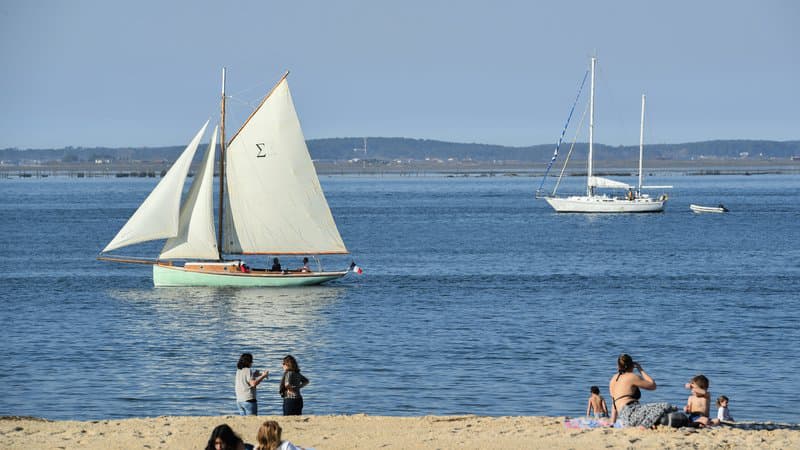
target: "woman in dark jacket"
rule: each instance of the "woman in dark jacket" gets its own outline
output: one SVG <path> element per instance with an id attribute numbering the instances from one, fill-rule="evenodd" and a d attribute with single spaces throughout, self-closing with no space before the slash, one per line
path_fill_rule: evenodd
<path id="1" fill-rule="evenodd" d="M 283 399 L 283 416 L 296 415 L 301 415 L 303 407 L 303 399 L 300 390 L 309 383 L 309 380 L 300 373 L 300 370 L 295 358 L 291 355 L 287 355 L 283 360 L 283 366 L 284 372 L 279 389 L 280 394 Z"/>

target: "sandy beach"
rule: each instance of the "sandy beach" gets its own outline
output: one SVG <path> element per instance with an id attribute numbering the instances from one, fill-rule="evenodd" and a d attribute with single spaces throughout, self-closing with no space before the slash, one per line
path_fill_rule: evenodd
<path id="1" fill-rule="evenodd" d="M 565 417 L 496 417 L 462 416 L 395 417 L 354 415 L 350 416 L 255 417 L 225 416 L 203 417 L 168 417 L 82 421 L 50 421 L 26 417 L 0 417 L 3 448 L 102 449 L 203 449 L 211 431 L 218 424 L 227 423 L 249 443 L 254 443 L 257 429 L 263 420 L 277 420 L 283 428 L 283 437 L 300 446 L 317 449 L 390 448 L 460 449 L 499 448 L 531 449 L 536 448 L 575 449 L 604 448 L 670 449 L 689 448 L 718 449 L 741 448 L 800 448 L 800 426 L 783 424 L 741 424 L 703 429 L 569 429 L 564 426 Z"/>

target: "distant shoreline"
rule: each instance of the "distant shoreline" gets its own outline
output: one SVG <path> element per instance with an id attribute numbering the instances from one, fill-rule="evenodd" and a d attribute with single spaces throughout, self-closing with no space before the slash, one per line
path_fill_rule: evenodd
<path id="1" fill-rule="evenodd" d="M 318 175 L 332 176 L 337 175 L 362 176 L 377 175 L 416 176 L 484 177 L 489 176 L 515 176 L 542 177 L 547 164 L 509 161 L 501 162 L 478 161 L 464 162 L 444 162 L 440 163 L 424 161 L 396 164 L 373 161 L 350 162 L 346 161 L 319 161 L 315 163 Z M 169 168 L 171 164 L 162 162 L 142 162 L 138 163 L 112 163 L 108 164 L 74 163 L 58 163 L 38 165 L 0 166 L 0 178 L 43 178 L 47 177 L 94 178 L 100 177 L 123 178 L 160 178 Z M 644 170 L 648 176 L 661 174 L 704 175 L 753 175 L 776 174 L 800 174 L 800 161 L 794 160 L 702 160 L 698 161 L 670 160 L 647 161 Z M 596 176 L 634 176 L 638 174 L 638 161 L 600 161 L 595 164 Z M 583 176 L 586 172 L 584 161 L 573 161 L 564 173 L 568 176 Z M 549 176 L 557 176 L 561 169 L 559 165 L 554 165 L 549 172 Z"/>

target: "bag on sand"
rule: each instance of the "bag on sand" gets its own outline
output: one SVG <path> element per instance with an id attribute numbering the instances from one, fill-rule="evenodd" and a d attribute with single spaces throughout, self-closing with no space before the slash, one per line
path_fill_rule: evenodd
<path id="1" fill-rule="evenodd" d="M 659 418 L 658 424 L 664 426 L 669 426 L 674 428 L 678 428 L 688 426 L 690 422 L 688 417 L 682 412 L 675 411 L 673 412 L 666 413 Z"/>

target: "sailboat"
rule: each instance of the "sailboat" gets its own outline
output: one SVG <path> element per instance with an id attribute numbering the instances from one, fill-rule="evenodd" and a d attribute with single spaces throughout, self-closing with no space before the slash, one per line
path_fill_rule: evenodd
<path id="1" fill-rule="evenodd" d="M 163 178 L 101 253 L 98 259 L 117 262 L 152 264 L 154 286 L 291 286 L 314 285 L 345 276 L 351 270 L 324 271 L 318 255 L 348 254 L 324 195 L 306 145 L 288 85 L 287 71 L 226 145 L 225 138 L 225 72 L 223 68 L 220 135 L 218 219 L 219 227 L 215 236 L 213 188 L 217 127 L 213 132 L 200 167 L 182 204 L 181 199 L 188 170 L 209 122 L 201 128 Z M 319 264 L 318 270 L 274 270 L 251 268 L 241 258 L 225 259 L 226 255 L 311 255 Z M 111 256 L 106 253 L 126 246 L 161 239 L 167 240 L 155 260 Z"/>
<path id="2" fill-rule="evenodd" d="M 564 197 L 555 196 L 555 189 L 552 195 L 544 196 L 545 199 L 556 212 L 589 213 L 639 213 L 662 212 L 667 199 L 666 194 L 653 198 L 641 191 L 647 188 L 668 188 L 672 186 L 642 186 L 643 170 L 642 166 L 643 154 L 643 139 L 645 95 L 642 96 L 642 109 L 640 134 L 639 179 L 638 186 L 634 191 L 634 186 L 614 180 L 593 175 L 593 143 L 594 119 L 595 72 L 596 58 L 591 57 L 591 75 L 589 109 L 589 134 L 588 145 L 586 195 L 576 195 Z M 621 197 L 602 194 L 597 191 L 602 188 L 627 190 L 627 195 Z"/>

